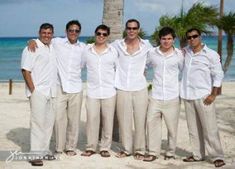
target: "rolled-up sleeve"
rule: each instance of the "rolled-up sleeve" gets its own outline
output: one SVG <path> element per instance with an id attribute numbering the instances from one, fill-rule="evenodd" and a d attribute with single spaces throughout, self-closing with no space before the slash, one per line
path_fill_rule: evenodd
<path id="1" fill-rule="evenodd" d="M 224 74 L 220 60 L 220 56 L 216 53 L 216 56 L 214 56 L 210 57 L 214 59 L 212 59 L 211 68 L 211 74 L 213 82 L 213 87 L 219 87 L 221 86 L 224 75 Z"/>

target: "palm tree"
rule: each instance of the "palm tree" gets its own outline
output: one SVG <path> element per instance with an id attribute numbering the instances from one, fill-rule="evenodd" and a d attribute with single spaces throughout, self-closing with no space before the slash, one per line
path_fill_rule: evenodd
<path id="1" fill-rule="evenodd" d="M 110 27 L 111 28 L 110 33 L 110 41 L 112 41 L 116 39 L 122 38 L 123 26 L 123 14 L 124 4 L 124 0 L 104 0 L 103 15 L 102 23 Z"/>
<path id="2" fill-rule="evenodd" d="M 227 46 L 226 44 L 227 50 L 227 56 L 224 63 L 223 68 L 224 72 L 226 72 L 227 71 L 232 60 L 233 54 L 234 42 L 233 37 L 235 34 L 235 13 L 234 13 L 231 12 L 226 15 L 222 16 L 218 21 L 217 26 L 223 30 L 227 36 Z"/>
<path id="3" fill-rule="evenodd" d="M 160 26 L 156 28 L 154 33 L 152 36 L 152 40 L 153 38 L 156 42 L 158 38 L 158 32 L 162 27 L 167 26 L 171 27 L 175 30 L 180 42 L 180 46 L 182 47 L 186 46 L 187 42 L 185 34 L 187 30 L 193 27 L 199 28 L 202 32 L 206 33 L 210 33 L 210 31 L 208 31 L 208 27 L 214 25 L 218 16 L 218 9 L 214 6 L 206 6 L 202 3 L 195 3 L 188 11 L 187 13 L 184 12 L 182 7 L 180 14 L 175 16 L 171 16 L 165 15 L 160 18 L 159 23 L 160 21 Z"/>

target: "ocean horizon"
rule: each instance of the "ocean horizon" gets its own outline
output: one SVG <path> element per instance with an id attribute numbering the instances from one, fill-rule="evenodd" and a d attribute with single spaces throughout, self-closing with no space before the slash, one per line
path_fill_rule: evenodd
<path id="1" fill-rule="evenodd" d="M 21 56 L 23 50 L 27 44 L 27 40 L 35 38 L 37 37 L 0 37 L 0 82 L 4 82 L 9 80 L 10 78 L 14 81 L 23 81 L 23 79 L 20 68 Z M 204 43 L 209 47 L 217 51 L 217 36 L 212 35 L 214 36 L 203 36 L 202 38 Z M 228 70 L 225 75 L 224 81 L 235 81 L 235 64 L 234 53 L 233 58 L 231 64 Z M 222 63 L 223 63 L 227 55 L 226 46 L 227 41 L 227 37 L 223 35 L 223 46 Z M 152 79 L 153 75 L 153 70 L 148 68 L 146 77 L 149 82 Z M 88 39 L 92 37 L 93 36 L 81 36 L 78 40 L 85 43 Z M 86 80 L 86 70 L 82 70 L 82 79 L 84 83 Z M 174 46 L 179 47 L 179 43 L 177 39 L 175 44 L 176 45 Z M 147 40 L 151 37 L 146 37 Z"/>

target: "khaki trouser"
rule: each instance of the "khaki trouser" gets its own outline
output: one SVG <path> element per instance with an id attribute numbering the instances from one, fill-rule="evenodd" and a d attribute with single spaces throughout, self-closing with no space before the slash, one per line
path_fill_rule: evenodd
<path id="1" fill-rule="evenodd" d="M 146 87 L 145 89 L 138 91 L 126 91 L 118 90 L 117 93 L 117 114 L 119 125 L 120 134 L 120 138 L 122 145 L 122 151 L 126 152 L 128 154 L 132 154 L 133 152 L 133 141 L 134 143 L 134 153 L 138 153 L 143 154 L 145 153 L 145 145 L 146 119 L 146 115 L 148 103 L 148 92 Z M 133 126 L 133 120 L 134 122 L 134 126 L 135 130 L 134 135 L 134 142 L 133 140 L 133 136 L 132 132 Z"/>
<path id="2" fill-rule="evenodd" d="M 31 146 L 30 151 L 33 152 L 40 152 L 44 155 L 48 153 L 49 151 L 50 140 L 52 135 L 53 128 L 55 119 L 55 110 L 54 103 L 55 99 L 51 97 L 47 97 L 43 95 L 39 92 L 35 90 L 34 91 L 30 97 L 30 102 L 31 114 L 30 119 L 31 135 L 30 133 L 31 139 L 31 143 L 30 141 Z"/>
<path id="3" fill-rule="evenodd" d="M 193 100 L 184 100 L 187 122 L 188 125 L 190 142 L 191 142 L 193 155 L 195 159 L 204 159 L 205 155 L 205 148 L 207 151 L 209 156 L 213 161 L 217 159 L 223 159 L 223 152 L 219 136 L 216 117 L 215 110 L 215 106 L 214 102 L 210 105 L 205 105 L 203 102 L 205 98 L 201 99 Z"/>
<path id="4" fill-rule="evenodd" d="M 100 115 L 102 119 L 102 130 L 100 146 L 100 151 L 104 150 L 109 151 L 111 146 L 112 141 L 113 123 L 115 108 L 116 99 L 116 95 L 112 97 L 105 99 L 96 99 L 88 97 L 87 98 L 86 102 L 87 116 L 87 144 L 86 149 L 89 150 L 96 151 L 97 146 L 98 142 L 99 133 L 100 121 Z"/>
<path id="5" fill-rule="evenodd" d="M 147 140 L 148 150 L 150 155 L 159 156 L 161 151 L 162 131 L 162 117 L 164 117 L 164 121 L 165 121 L 168 133 L 168 148 L 166 154 L 168 156 L 174 156 L 175 154 L 176 147 L 177 133 L 178 123 L 180 108 L 180 102 L 179 98 L 178 98 L 171 100 L 164 101 L 160 100 L 156 100 L 152 98 L 150 98 L 150 102 L 148 107 L 147 120 Z"/>
<path id="6" fill-rule="evenodd" d="M 75 150 L 77 146 L 78 139 L 79 133 L 79 128 L 81 109 L 83 96 L 82 92 L 70 94 L 71 93 L 66 93 L 62 91 L 61 87 L 59 87 L 57 91 L 56 110 L 55 132 L 56 144 L 56 151 L 61 152 L 64 150 Z"/>

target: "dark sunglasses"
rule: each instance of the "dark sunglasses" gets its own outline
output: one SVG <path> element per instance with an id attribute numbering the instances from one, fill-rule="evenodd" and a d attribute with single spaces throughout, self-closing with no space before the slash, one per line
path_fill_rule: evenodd
<path id="1" fill-rule="evenodd" d="M 136 27 L 126 27 L 127 30 L 138 30 L 140 28 Z"/>
<path id="2" fill-rule="evenodd" d="M 109 36 L 108 35 L 107 33 L 96 32 L 97 37 L 98 36 L 102 36 L 101 35 L 105 37 Z"/>
<path id="3" fill-rule="evenodd" d="M 69 34 L 70 33 L 75 33 L 73 32 L 78 33 L 81 31 L 77 29 L 68 29 Z"/>
<path id="4" fill-rule="evenodd" d="M 193 35 L 191 36 L 187 36 L 188 41 L 189 40 L 194 39 L 199 37 L 199 35 Z"/>

